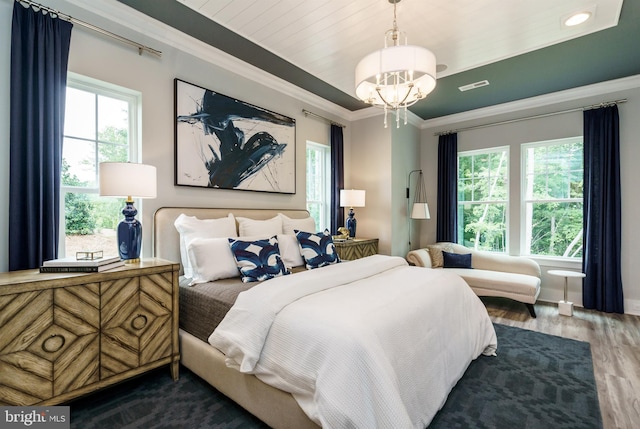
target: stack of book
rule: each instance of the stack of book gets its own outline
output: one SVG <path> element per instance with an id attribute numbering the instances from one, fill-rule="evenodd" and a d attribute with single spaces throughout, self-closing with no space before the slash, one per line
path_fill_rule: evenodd
<path id="1" fill-rule="evenodd" d="M 75 258 L 64 258 L 45 261 L 40 268 L 40 273 L 54 273 L 77 272 L 101 272 L 113 269 L 124 265 L 124 261 L 122 261 L 118 255 L 113 257 L 109 257 L 90 260 L 79 260 Z"/>

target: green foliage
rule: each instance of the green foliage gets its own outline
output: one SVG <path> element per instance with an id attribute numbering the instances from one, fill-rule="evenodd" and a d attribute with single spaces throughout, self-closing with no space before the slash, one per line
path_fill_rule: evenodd
<path id="1" fill-rule="evenodd" d="M 100 162 L 110 161 L 111 162 L 126 162 L 129 160 L 128 133 L 127 129 L 118 129 L 112 126 L 108 126 L 99 132 L 99 158 Z"/>
<path id="2" fill-rule="evenodd" d="M 321 217 L 320 213 L 321 205 L 317 203 L 307 202 L 307 210 L 309 211 L 310 215 L 314 220 L 317 226 L 321 226 Z"/>
<path id="3" fill-rule="evenodd" d="M 94 208 L 96 228 L 101 229 L 107 229 L 116 230 L 118 224 L 122 216 L 120 214 L 125 206 L 122 199 L 105 198 L 103 197 L 95 200 L 94 203 Z"/>
<path id="4" fill-rule="evenodd" d="M 583 146 L 581 142 L 523 146 L 526 158 L 523 175 L 525 182 L 524 198 L 525 202 L 525 245 L 529 247 L 529 253 L 535 255 L 571 257 L 582 257 L 583 198 Z M 459 243 L 475 249 L 502 252 L 506 251 L 507 209 L 509 190 L 507 171 L 507 151 L 499 149 L 494 152 L 459 156 L 458 161 Z"/>
<path id="5" fill-rule="evenodd" d="M 499 150 L 495 152 L 475 154 L 466 156 L 460 156 L 458 165 L 459 175 L 458 187 L 459 213 L 459 242 L 465 246 L 479 250 L 485 250 L 501 252 L 506 251 L 506 201 L 508 201 L 508 152 L 504 150 Z"/>
<path id="6" fill-rule="evenodd" d="M 66 233 L 70 235 L 87 235 L 92 234 L 96 226 L 93 213 L 94 209 L 92 202 L 88 194 L 80 193 L 75 193 L 67 192 L 65 195 L 65 217 Z M 65 160 L 63 160 L 62 169 L 63 182 L 72 186 L 82 186 L 87 184 L 80 181 L 76 176 L 69 173 L 69 166 Z"/>
<path id="7" fill-rule="evenodd" d="M 65 211 L 66 233 L 70 235 L 88 235 L 93 234 L 96 225 L 93 216 L 93 205 L 86 194 L 66 193 L 65 196 Z"/>
<path id="8" fill-rule="evenodd" d="M 98 198 L 93 194 L 66 192 L 65 197 L 65 211 L 66 233 L 70 235 L 92 235 L 96 229 L 116 229 L 123 206 L 122 200 L 107 198 Z M 129 160 L 128 133 L 127 129 L 118 129 L 112 126 L 107 126 L 99 133 L 98 152 L 99 161 L 125 162 Z M 63 160 L 62 182 L 64 186 L 83 187 L 91 186 L 86 182 L 82 182 L 75 174 L 70 173 L 70 167 L 67 162 Z M 94 162 L 91 158 L 81 162 L 94 168 Z"/>
<path id="9" fill-rule="evenodd" d="M 526 209 L 530 216 L 530 225 L 527 239 L 531 254 L 551 256 L 582 257 L 583 205 L 582 201 L 584 184 L 583 165 L 583 147 L 582 142 L 569 143 L 529 147 L 526 151 L 526 169 L 530 174 L 525 197 L 527 200 Z"/>
<path id="10" fill-rule="evenodd" d="M 459 237 L 459 242 L 467 247 L 479 250 L 502 252 L 506 251 L 506 204 L 465 204 L 459 216 L 460 222 L 458 235 Z"/>
<path id="11" fill-rule="evenodd" d="M 313 147 L 307 147 L 306 152 L 306 195 L 307 209 L 312 217 L 315 221 L 318 231 L 330 226 L 324 224 L 329 222 L 324 212 L 328 203 L 326 195 L 326 183 L 328 171 L 327 170 L 327 153 L 320 149 Z"/>
<path id="12" fill-rule="evenodd" d="M 531 238 L 530 253 L 537 255 L 574 257 L 582 257 L 582 240 L 583 204 L 576 202 L 571 203 L 543 203 L 533 204 L 532 229 Z"/>

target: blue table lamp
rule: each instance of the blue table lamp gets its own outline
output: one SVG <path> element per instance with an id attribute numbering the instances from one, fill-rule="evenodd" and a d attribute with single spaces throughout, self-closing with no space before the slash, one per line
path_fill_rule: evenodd
<path id="1" fill-rule="evenodd" d="M 348 216 L 345 222 L 345 226 L 349 231 L 349 238 L 356 238 L 356 231 L 357 221 L 352 207 L 365 207 L 365 190 L 356 190 L 352 189 L 350 190 L 342 189 L 340 192 L 340 207 L 350 207 Z"/>
<path id="2" fill-rule="evenodd" d="M 121 212 L 126 218 L 119 223 L 117 230 L 118 250 L 121 259 L 128 263 L 138 262 L 140 258 L 142 235 L 142 225 L 135 217 L 137 213 L 133 198 L 155 198 L 157 194 L 156 167 L 148 165 L 126 162 L 105 162 L 99 164 L 100 196 L 126 197 L 125 207 Z"/>

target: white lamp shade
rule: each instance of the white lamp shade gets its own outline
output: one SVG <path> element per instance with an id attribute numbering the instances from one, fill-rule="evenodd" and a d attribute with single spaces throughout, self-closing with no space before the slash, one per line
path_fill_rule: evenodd
<path id="1" fill-rule="evenodd" d="M 156 166 L 135 163 L 105 162 L 99 164 L 100 192 L 101 196 L 125 197 L 148 198 L 156 198 L 157 194 Z"/>
<path id="2" fill-rule="evenodd" d="M 356 94 L 360 99 L 375 105 L 385 105 L 385 100 L 392 103 L 403 103 L 398 97 L 404 97 L 407 93 L 406 103 L 410 105 L 432 92 L 436 85 L 436 57 L 429 49 L 412 45 L 402 45 L 400 46 L 392 46 L 373 52 L 362 59 L 358 64 L 355 72 Z M 403 71 L 412 72 L 412 79 L 408 78 L 409 82 L 402 81 L 398 82 L 385 82 L 378 80 L 387 73 L 393 78 L 393 72 Z M 380 86 L 381 95 L 376 90 Z M 414 87 L 408 86 L 411 81 Z"/>
<path id="3" fill-rule="evenodd" d="M 358 190 L 350 189 L 352 190 L 341 189 L 340 192 L 340 207 L 365 207 L 365 190 Z"/>
<path id="4" fill-rule="evenodd" d="M 425 201 L 425 203 L 414 203 L 412 208 L 411 217 L 413 219 L 430 219 L 430 214 L 428 205 Z"/>

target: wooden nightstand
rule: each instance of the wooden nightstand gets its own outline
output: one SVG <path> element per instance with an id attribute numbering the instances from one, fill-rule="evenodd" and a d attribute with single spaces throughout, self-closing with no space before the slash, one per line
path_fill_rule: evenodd
<path id="1" fill-rule="evenodd" d="M 58 404 L 124 380 L 160 366 L 169 364 L 173 379 L 178 380 L 179 356 L 178 333 L 178 280 L 179 264 L 157 259 L 150 259 L 100 273 L 40 273 L 36 270 L 0 273 L 0 399 L 0 405 L 49 405 Z"/>
<path id="2" fill-rule="evenodd" d="M 373 255 L 378 253 L 378 239 L 362 239 L 357 238 L 343 241 L 333 241 L 337 252 L 341 260 L 353 260 Z"/>

